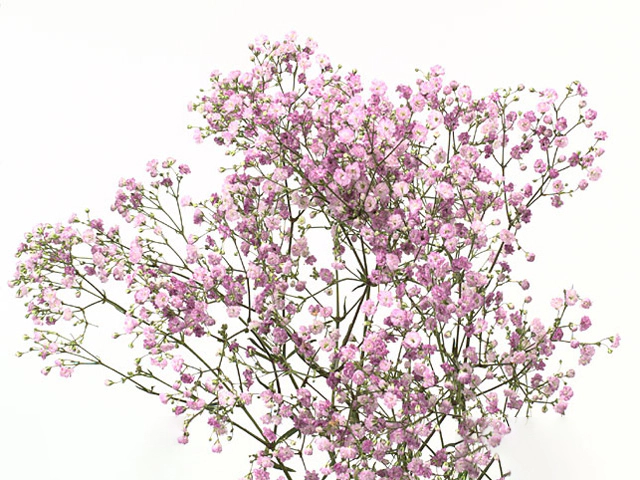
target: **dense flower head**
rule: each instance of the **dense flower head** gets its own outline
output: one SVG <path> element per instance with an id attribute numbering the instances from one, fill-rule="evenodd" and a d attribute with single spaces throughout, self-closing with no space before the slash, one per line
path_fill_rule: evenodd
<path id="1" fill-rule="evenodd" d="M 536 259 L 519 240 L 519 231 L 532 220 L 532 205 L 546 196 L 554 207 L 601 176 L 598 160 L 607 134 L 599 130 L 579 148 L 573 147 L 574 132 L 590 128 L 598 114 L 586 106 L 586 89 L 575 81 L 561 94 L 552 89 L 501 89 L 477 98 L 469 86 L 447 80 L 442 67 L 433 67 L 413 84 L 389 88 L 382 80 L 365 87 L 356 71 L 341 73 L 310 39 L 300 44 L 292 33 L 279 43 L 261 38 L 251 45 L 253 67 L 246 72 L 212 73 L 209 88 L 188 106 L 205 120 L 193 129 L 196 142 L 212 140 L 236 159 L 220 192 L 200 201 L 180 193 L 190 168 L 171 159 L 147 162 L 150 184 L 123 178 L 112 207 L 132 227 L 129 239 L 99 219 L 72 217 L 68 225 L 39 225 L 25 237 L 13 285 L 24 298 L 35 329 L 29 340 L 41 358 L 58 357 L 44 368 L 68 377 L 81 364 L 106 364 L 82 344 L 91 327 L 86 312 L 94 305 L 107 304 L 123 315 L 119 336 L 127 338 L 137 354 L 130 372 L 111 371 L 172 407 L 186 421 L 178 442 L 187 444 L 191 422 L 203 417 L 212 429 L 213 452 L 219 452 L 239 428 L 259 445 L 251 460 L 251 478 L 359 479 L 476 478 L 505 474 L 494 450 L 509 431 L 508 417 L 531 412 L 536 405 L 564 414 L 573 392 L 568 384 L 574 370 L 552 370 L 550 359 L 559 352 L 576 350 L 575 362 L 586 366 L 600 345 L 618 346 L 618 337 L 592 342 L 581 338 L 592 322 L 584 313 L 592 303 L 571 286 L 533 316 L 529 281 L 512 274 L 513 258 Z M 103 285 L 109 281 L 121 286 L 110 295 Z M 573 102 L 577 111 L 565 112 Z"/>

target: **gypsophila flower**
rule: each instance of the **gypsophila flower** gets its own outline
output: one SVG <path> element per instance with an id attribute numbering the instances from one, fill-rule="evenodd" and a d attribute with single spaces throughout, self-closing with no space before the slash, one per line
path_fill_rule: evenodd
<path id="1" fill-rule="evenodd" d="M 245 71 L 211 72 L 208 85 L 186 108 L 203 119 L 191 129 L 194 140 L 222 146 L 235 163 L 221 168 L 226 172 L 221 190 L 202 198 L 186 194 L 192 168 L 171 158 L 146 162 L 149 182 L 121 178 L 111 209 L 123 218 L 122 226 L 109 226 L 100 218 L 72 216 L 67 224 L 40 224 L 27 234 L 18 251 L 19 262 L 10 284 L 24 303 L 33 331 L 26 336 L 29 347 L 46 364 L 42 371 L 68 377 L 81 365 L 102 365 L 122 382 L 154 395 L 184 422 L 177 441 L 186 445 L 192 427 L 200 421 L 210 429 L 211 452 L 219 454 L 240 430 L 254 444 L 247 479 L 422 479 L 462 480 L 507 477 L 495 450 L 509 432 L 509 418 L 539 409 L 566 414 L 574 392 L 568 384 L 576 372 L 554 369 L 556 357 L 573 354 L 582 366 L 592 362 L 597 346 L 618 347 L 618 335 L 592 342 L 582 337 L 593 321 L 575 312 L 592 304 L 571 286 L 549 304 L 533 300 L 534 285 L 518 274 L 522 259 L 535 261 L 520 233 L 532 224 L 534 204 L 544 196 L 557 208 L 600 177 L 606 132 L 598 130 L 587 144 L 572 132 L 593 127 L 598 113 L 586 107 L 586 88 L 574 81 L 562 95 L 552 88 L 526 90 L 524 86 L 495 90 L 482 97 L 435 65 L 411 84 L 390 88 L 381 79 L 365 86 L 356 70 L 345 73 L 310 39 L 301 43 L 293 31 L 278 42 L 260 36 L 250 47 L 252 66 Z M 94 305 L 113 310 L 116 341 L 125 336 L 130 368 L 111 367 L 111 358 L 90 352 Z"/>

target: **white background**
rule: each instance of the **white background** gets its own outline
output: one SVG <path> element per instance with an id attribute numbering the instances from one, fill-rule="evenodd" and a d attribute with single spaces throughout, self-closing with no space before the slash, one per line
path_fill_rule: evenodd
<path id="1" fill-rule="evenodd" d="M 623 346 L 611 356 L 599 351 L 592 365 L 579 371 L 574 383 L 575 394 L 565 417 L 549 414 L 518 422 L 501 451 L 516 480 L 636 478 L 639 441 L 637 353 L 640 349 L 638 312 L 639 280 L 637 186 L 640 175 L 637 141 L 638 137 L 639 33 L 636 13 L 625 0 L 448 1 L 278 1 L 2 0 L 0 4 L 0 225 L 0 277 L 9 279 L 14 269 L 13 253 L 24 233 L 36 223 L 61 221 L 89 206 L 97 214 L 107 212 L 119 177 L 143 176 L 146 161 L 171 156 L 190 163 L 204 192 L 215 189 L 216 170 L 225 159 L 213 144 L 194 145 L 185 125 L 199 122 L 184 107 L 208 81 L 209 71 L 249 68 L 247 44 L 263 32 L 276 40 L 291 29 L 316 39 L 335 64 L 358 69 L 366 80 L 383 79 L 391 85 L 414 82 L 416 69 L 442 64 L 449 77 L 470 85 L 476 94 L 519 83 L 562 90 L 568 82 L 579 78 L 590 91 L 589 102 L 599 113 L 597 126 L 610 132 L 602 162 L 604 177 L 560 210 L 540 205 L 527 236 L 527 244 L 539 257 L 527 273 L 537 305 L 547 308 L 549 298 L 572 284 L 593 299 L 594 337 L 620 332 Z M 16 359 L 15 352 L 24 346 L 20 336 L 30 329 L 20 301 L 5 286 L 0 286 L 2 333 L 0 337 L 0 478 L 67 480 L 121 478 L 161 480 L 240 477 L 245 471 L 246 460 L 228 449 L 220 456 L 211 454 L 205 438 L 194 439 L 187 447 L 176 444 L 181 424 L 157 400 L 125 387 L 104 387 L 105 372 L 80 369 L 71 380 L 41 376 L 38 358 Z"/>

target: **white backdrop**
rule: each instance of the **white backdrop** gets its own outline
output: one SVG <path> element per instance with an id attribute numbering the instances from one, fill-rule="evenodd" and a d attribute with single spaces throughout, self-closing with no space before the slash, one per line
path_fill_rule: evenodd
<path id="1" fill-rule="evenodd" d="M 572 284 L 593 299 L 594 336 L 620 332 L 623 346 L 611 356 L 599 351 L 592 365 L 579 371 L 566 418 L 550 413 L 517 423 L 500 452 L 518 480 L 602 479 L 631 478 L 636 474 L 640 424 L 636 404 L 638 393 L 635 352 L 640 350 L 638 311 L 637 183 L 640 176 L 637 126 L 640 41 L 635 14 L 624 0 L 590 0 L 324 1 L 115 0 L 1 0 L 0 7 L 0 203 L 1 220 L 0 277 L 10 279 L 14 266 L 13 253 L 24 232 L 40 221 L 62 221 L 89 206 L 96 214 L 108 211 L 119 177 L 143 176 L 146 161 L 171 156 L 190 163 L 204 192 L 215 189 L 217 166 L 226 159 L 213 144 L 194 145 L 185 126 L 199 120 L 186 112 L 186 103 L 207 83 L 209 71 L 249 68 L 247 44 L 261 33 L 277 39 L 290 30 L 317 39 L 321 51 L 348 69 L 357 68 L 366 80 L 383 79 L 391 85 L 414 82 L 416 69 L 442 64 L 449 77 L 470 85 L 476 94 L 519 83 L 561 89 L 576 78 L 589 88 L 589 104 L 599 112 L 598 127 L 610 131 L 602 164 L 604 177 L 560 210 L 539 207 L 527 239 L 538 258 L 528 273 L 535 301 L 546 307 L 550 298 Z M 124 387 L 104 388 L 105 371 L 79 369 L 71 380 L 41 376 L 38 358 L 17 359 L 13 354 L 24 346 L 20 336 L 30 330 L 21 303 L 7 287 L 0 286 L 3 332 L 0 336 L 0 478 L 65 480 L 126 478 L 148 480 L 237 478 L 245 472 L 246 458 L 227 449 L 220 457 L 210 453 L 206 438 L 193 438 L 187 447 L 176 444 L 181 423 L 155 399 Z"/>

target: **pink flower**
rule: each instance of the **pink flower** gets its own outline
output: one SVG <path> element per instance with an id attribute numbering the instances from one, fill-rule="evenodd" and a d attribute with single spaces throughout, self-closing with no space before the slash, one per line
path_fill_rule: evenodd
<path id="1" fill-rule="evenodd" d="M 401 107 L 397 108 L 395 112 L 397 120 L 401 122 L 404 122 L 410 118 L 411 114 L 410 110 L 406 107 L 402 106 L 404 107 Z"/>
<path id="2" fill-rule="evenodd" d="M 341 447 L 339 451 L 340 456 L 344 459 L 346 460 L 350 460 L 356 458 L 358 452 L 355 448 L 348 446 L 350 447 Z"/>
<path id="3" fill-rule="evenodd" d="M 509 230 L 504 229 L 499 233 L 499 237 L 502 242 L 507 245 L 512 245 L 515 241 L 515 237 L 514 233 L 509 231 Z"/>
<path id="4" fill-rule="evenodd" d="M 342 128 L 338 133 L 338 137 L 341 142 L 346 143 L 350 143 L 354 138 L 354 131 L 348 128 Z"/>
<path id="5" fill-rule="evenodd" d="M 452 186 L 448 183 L 444 182 L 439 182 L 436 187 L 436 191 L 441 198 L 445 200 L 449 200 L 454 198 L 454 190 Z"/>
<path id="6" fill-rule="evenodd" d="M 133 220 L 132 222 L 134 226 L 138 226 L 143 225 L 146 223 L 146 217 L 144 214 L 140 213 L 141 214 L 136 215 Z"/>
<path id="7" fill-rule="evenodd" d="M 143 287 L 135 292 L 134 296 L 134 300 L 139 304 L 145 303 L 148 298 L 149 298 L 150 294 L 150 289 L 147 287 Z"/>
<path id="8" fill-rule="evenodd" d="M 594 137 L 598 140 L 603 141 L 607 139 L 608 137 L 607 133 L 604 131 L 599 131 L 594 133 Z"/>
<path id="9" fill-rule="evenodd" d="M 393 137 L 395 130 L 395 124 L 390 120 L 386 118 L 382 118 L 378 123 L 376 129 L 377 134 L 384 140 L 390 141 Z"/>
<path id="10" fill-rule="evenodd" d="M 357 180 L 360 175 L 360 167 L 358 163 L 352 163 L 344 167 L 345 172 L 349 175 L 349 177 L 353 180 Z"/>
<path id="11" fill-rule="evenodd" d="M 360 370 L 356 370 L 353 374 L 351 378 L 351 382 L 355 385 L 362 385 L 364 382 L 366 378 L 364 372 Z"/>
<path id="12" fill-rule="evenodd" d="M 551 300 L 551 306 L 555 309 L 557 310 L 562 308 L 564 306 L 564 302 L 562 298 L 556 297 Z"/>
<path id="13" fill-rule="evenodd" d="M 529 130 L 531 126 L 531 122 L 527 119 L 523 117 L 522 117 L 518 120 L 517 124 L 518 128 L 522 131 L 525 132 Z"/>
<path id="14" fill-rule="evenodd" d="M 285 462 L 290 459 L 293 458 L 294 454 L 290 447 L 286 446 L 280 446 L 276 452 L 276 456 L 280 461 Z"/>
<path id="15" fill-rule="evenodd" d="M 364 207 L 365 211 L 369 213 L 373 212 L 376 208 L 377 204 L 377 200 L 374 196 L 370 195 L 368 196 L 367 196 L 364 202 Z"/>
<path id="16" fill-rule="evenodd" d="M 421 143 L 426 141 L 427 139 L 428 130 L 426 126 L 416 123 L 413 125 L 412 132 L 412 138 L 414 141 L 421 142 Z"/>
<path id="17" fill-rule="evenodd" d="M 559 148 L 565 148 L 568 144 L 568 137 L 564 136 L 558 136 L 554 141 L 554 145 Z"/>
<path id="18" fill-rule="evenodd" d="M 445 74 L 445 69 L 440 65 L 435 65 L 430 68 L 430 73 L 433 75 L 437 76 L 441 76 Z"/>
<path id="19" fill-rule="evenodd" d="M 558 413 L 564 415 L 566 409 L 568 405 L 569 404 L 565 401 L 560 400 L 554 407 L 554 410 Z"/>
<path id="20" fill-rule="evenodd" d="M 595 347 L 592 345 L 585 345 L 581 347 L 580 352 L 579 364 L 582 365 L 586 365 L 590 363 L 595 353 Z"/>
<path id="21" fill-rule="evenodd" d="M 398 403 L 399 399 L 393 392 L 388 391 L 383 395 L 382 399 L 385 406 L 389 409 L 393 409 L 397 403 Z"/>
<path id="22" fill-rule="evenodd" d="M 400 182 L 396 182 L 393 186 L 392 191 L 393 189 L 393 196 L 396 198 L 402 198 L 406 196 L 409 190 L 409 185 L 407 182 L 401 181 Z"/>
<path id="23" fill-rule="evenodd" d="M 537 159 L 534 164 L 534 171 L 541 174 L 545 173 L 547 171 L 547 167 L 546 162 L 541 159 Z"/>
<path id="24" fill-rule="evenodd" d="M 562 400 L 566 401 L 570 400 L 573 396 L 573 391 L 571 387 L 567 385 L 565 385 L 561 390 L 559 395 Z"/>
<path id="25" fill-rule="evenodd" d="M 161 309 L 168 305 L 169 301 L 169 296 L 165 291 L 161 291 L 156 295 L 154 299 L 154 303 L 157 308 Z"/>
<path id="26" fill-rule="evenodd" d="M 156 177 L 158 174 L 157 168 L 158 164 L 158 160 L 154 159 L 147 162 L 146 169 L 146 170 L 150 175 L 152 177 Z"/>
<path id="27" fill-rule="evenodd" d="M 387 90 L 387 86 L 384 81 L 377 80 L 373 80 L 370 89 L 371 93 L 378 96 L 384 96 Z"/>
<path id="28" fill-rule="evenodd" d="M 198 258 L 198 251 L 196 246 L 190 243 L 186 245 L 186 250 L 187 254 L 185 260 L 186 264 L 191 264 L 196 263 L 196 262 Z"/>
<path id="29" fill-rule="evenodd" d="M 330 270 L 326 268 L 322 268 L 319 273 L 319 275 L 320 279 L 324 281 L 325 283 L 329 284 L 334 280 L 334 276 Z"/>
<path id="30" fill-rule="evenodd" d="M 590 181 L 597 181 L 601 176 L 602 171 L 600 167 L 593 167 L 588 170 L 588 171 L 587 175 Z"/>
<path id="31" fill-rule="evenodd" d="M 139 238 L 137 238 L 132 241 L 130 245 L 129 256 L 129 260 L 134 264 L 136 264 L 140 262 L 142 257 L 142 249 L 139 244 L 138 239 Z"/>
<path id="32" fill-rule="evenodd" d="M 339 168 L 335 170 L 334 175 L 334 179 L 338 185 L 342 186 L 343 187 L 347 187 L 351 182 L 351 176 L 347 174 L 344 170 L 343 170 Z"/>
<path id="33" fill-rule="evenodd" d="M 202 143 L 203 141 L 201 130 L 199 128 L 195 128 L 193 132 L 193 137 L 196 143 Z"/>
<path id="34" fill-rule="evenodd" d="M 182 370 L 184 364 L 184 360 L 183 358 L 179 356 L 175 356 L 171 361 L 172 367 L 174 371 L 180 373 Z"/>
<path id="35" fill-rule="evenodd" d="M 388 253 L 390 254 L 386 254 L 386 266 L 392 271 L 398 270 L 397 269 L 399 265 L 399 259 L 397 255 Z"/>
<path id="36" fill-rule="evenodd" d="M 229 407 L 234 405 L 236 398 L 235 394 L 225 389 L 223 389 L 218 391 L 218 401 L 221 406 L 225 407 Z"/>
<path id="37" fill-rule="evenodd" d="M 315 442 L 316 448 L 320 451 L 328 451 L 333 450 L 334 446 L 332 442 L 328 439 L 324 437 L 319 437 Z"/>
<path id="38" fill-rule="evenodd" d="M 616 333 L 615 337 L 613 337 L 612 341 L 611 348 L 618 348 L 620 344 L 620 335 Z"/>
<path id="39" fill-rule="evenodd" d="M 380 291 L 378 294 L 378 301 L 382 306 L 387 307 L 391 307 L 393 304 L 393 296 L 392 292 L 388 291 Z"/>
<path id="40" fill-rule="evenodd" d="M 405 336 L 403 341 L 403 345 L 407 348 L 412 349 L 416 349 L 422 344 L 422 340 L 419 332 L 413 331 L 409 331 Z"/>
<path id="41" fill-rule="evenodd" d="M 128 313 L 125 317 L 124 329 L 127 334 L 131 334 L 135 327 L 139 325 L 139 321 L 130 315 Z"/>
<path id="42" fill-rule="evenodd" d="M 462 103 L 467 103 L 471 102 L 472 98 L 472 91 L 470 87 L 465 85 L 464 85 L 457 90 L 457 94 L 459 99 Z"/>
<path id="43" fill-rule="evenodd" d="M 204 219 L 204 215 L 200 208 L 195 208 L 193 216 L 193 220 L 194 224 L 198 225 L 202 223 Z"/>
<path id="44" fill-rule="evenodd" d="M 95 232 L 94 231 L 89 229 L 89 230 L 84 231 L 82 234 L 82 238 L 83 242 L 90 245 L 94 243 L 96 238 L 95 236 Z"/>
<path id="45" fill-rule="evenodd" d="M 216 441 L 212 446 L 211 451 L 214 453 L 220 453 L 222 450 L 222 446 L 220 442 L 218 441 Z"/>
<path id="46" fill-rule="evenodd" d="M 427 126 L 430 130 L 434 130 L 438 128 L 443 122 L 443 117 L 441 113 L 437 111 L 430 111 L 427 117 Z"/>
<path id="47" fill-rule="evenodd" d="M 576 304 L 578 302 L 579 298 L 577 293 L 574 289 L 570 289 L 565 292 L 565 301 L 568 306 L 572 306 Z"/>
<path id="48" fill-rule="evenodd" d="M 538 102 L 537 108 L 538 112 L 542 113 L 546 113 L 550 108 L 550 104 L 547 102 L 540 102 L 539 104 Z"/>
<path id="49" fill-rule="evenodd" d="M 375 314 L 376 310 L 376 306 L 374 301 L 370 299 L 368 299 L 363 302 L 362 306 L 362 310 L 364 314 L 368 316 L 372 316 Z"/>

